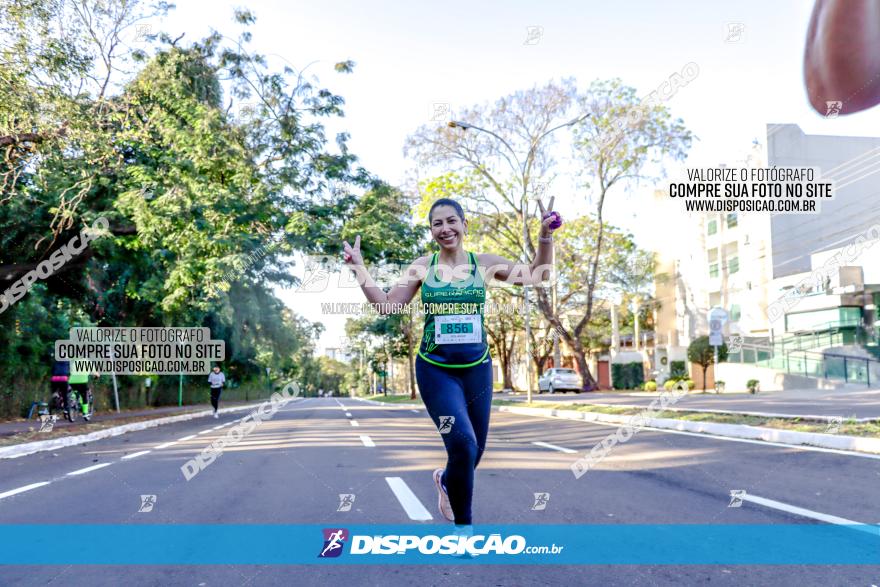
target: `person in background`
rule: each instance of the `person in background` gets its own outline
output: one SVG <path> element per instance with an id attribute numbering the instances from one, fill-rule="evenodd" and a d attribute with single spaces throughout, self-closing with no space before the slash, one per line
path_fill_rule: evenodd
<path id="1" fill-rule="evenodd" d="M 65 361 L 53 360 L 50 382 L 51 390 L 52 394 L 58 393 L 62 399 L 64 411 L 68 409 L 68 393 L 69 387 L 70 365 L 69 361 Z"/>
<path id="2" fill-rule="evenodd" d="M 89 374 L 86 372 L 78 372 L 71 368 L 71 373 L 69 379 L 69 383 L 72 390 L 79 396 L 82 407 L 83 418 L 87 421 L 90 419 L 89 380 Z"/>
<path id="3" fill-rule="evenodd" d="M 221 371 L 219 365 L 215 365 L 212 372 L 208 377 L 210 388 L 211 403 L 214 410 L 213 418 L 219 418 L 218 414 L 219 400 L 225 380 L 225 376 Z"/>

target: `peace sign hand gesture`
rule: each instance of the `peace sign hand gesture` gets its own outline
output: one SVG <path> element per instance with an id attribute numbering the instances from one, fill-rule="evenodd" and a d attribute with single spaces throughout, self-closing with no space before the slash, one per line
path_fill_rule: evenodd
<path id="1" fill-rule="evenodd" d="M 562 218 L 560 214 L 552 209 L 555 198 L 555 196 L 552 196 L 546 210 L 540 198 L 537 201 L 542 220 L 541 231 L 540 236 L 544 238 L 550 236 L 552 232 L 562 226 Z"/>
<path id="2" fill-rule="evenodd" d="M 343 252 L 344 262 L 349 265 L 355 266 L 359 266 L 363 265 L 363 259 L 360 250 L 360 235 L 357 235 L 353 247 L 346 241 L 343 241 Z"/>

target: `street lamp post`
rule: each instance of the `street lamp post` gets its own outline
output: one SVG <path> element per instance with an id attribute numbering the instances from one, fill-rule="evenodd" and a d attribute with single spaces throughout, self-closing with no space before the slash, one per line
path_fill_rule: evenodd
<path id="1" fill-rule="evenodd" d="M 464 131 L 471 129 L 489 134 L 495 138 L 509 150 L 516 163 L 516 167 L 505 157 L 519 177 L 522 188 L 521 202 L 523 243 L 522 248 L 522 259 L 524 263 L 528 263 L 528 203 L 527 199 L 528 181 L 528 170 L 525 164 L 521 163 L 515 151 L 506 140 L 494 132 L 462 121 L 449 121 L 448 126 L 452 128 L 460 128 Z M 523 288 L 525 312 L 525 329 L 527 392 L 527 402 L 532 403 L 532 388 L 531 365 L 532 361 L 531 336 L 529 286 L 524 284 Z M 562 124 L 547 131 L 534 140 L 527 154 L 526 163 L 530 163 L 537 147 L 542 139 L 561 128 L 572 126 L 587 118 L 590 114 L 585 114 L 567 123 Z"/>

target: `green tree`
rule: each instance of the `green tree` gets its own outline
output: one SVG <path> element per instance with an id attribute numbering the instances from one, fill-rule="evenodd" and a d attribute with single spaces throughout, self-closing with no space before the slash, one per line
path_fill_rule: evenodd
<path id="1" fill-rule="evenodd" d="M 705 393 L 706 387 L 706 374 L 708 367 L 714 363 L 714 347 L 710 345 L 708 336 L 701 336 L 692 341 L 688 348 L 687 354 L 688 360 L 701 366 L 703 379 L 703 390 Z M 723 362 L 727 360 L 728 354 L 728 349 L 726 344 L 722 344 L 718 349 L 718 361 Z"/>
<path id="2" fill-rule="evenodd" d="M 595 221 L 596 234 L 583 235 L 593 241 L 585 258 L 583 248 L 574 247 L 578 268 L 590 259 L 577 301 L 585 306 L 568 328 L 562 321 L 564 306 L 553 302 L 549 285 L 536 286 L 537 305 L 547 324 L 571 346 L 582 375 L 584 391 L 598 388 L 589 370 L 582 340 L 593 323 L 595 299 L 601 299 L 604 254 L 607 248 L 603 211 L 606 195 L 657 173 L 656 166 L 667 158 L 682 159 L 692 138 L 680 121 L 673 121 L 662 105 L 644 109 L 632 88 L 625 87 L 617 80 L 593 83 L 586 92 L 580 94 L 572 78 L 503 96 L 495 104 L 467 109 L 459 117 L 465 124 L 485 129 L 495 134 L 436 125 L 419 127 L 407 141 L 407 153 L 424 170 L 443 179 L 434 183 L 441 188 L 466 188 L 460 195 L 470 202 L 473 213 L 486 217 L 486 230 L 508 259 L 535 258 L 534 232 L 538 229 L 538 219 L 534 217 L 535 199 L 547 190 L 556 173 L 555 131 L 573 130 L 569 143 L 574 156 L 584 163 L 581 181 L 585 194 L 597 200 L 596 213 L 588 215 Z M 638 109 L 641 121 L 611 141 L 604 140 L 617 117 Z M 558 265 L 564 248 L 557 243 L 556 250 Z"/>
<path id="3" fill-rule="evenodd" d="M 405 268 L 424 252 L 426 227 L 412 222 L 413 200 L 399 189 L 381 182 L 376 182 L 358 202 L 343 229 L 342 238 L 352 243 L 357 235 L 361 235 L 361 250 L 365 263 L 371 266 L 371 272 L 379 285 L 386 291 L 396 283 Z M 407 358 L 409 389 L 412 398 L 415 399 L 414 361 L 420 326 L 411 311 L 403 314 L 380 316 L 354 321 L 347 331 L 350 337 L 360 332 L 372 334 L 382 337 L 389 357 Z M 339 243 L 334 251 L 338 252 Z"/>
<path id="4" fill-rule="evenodd" d="M 4 388 L 24 387 L 21 377 L 39 376 L 50 344 L 73 325 L 208 326 L 227 342 L 228 370 L 236 380 L 261 376 L 266 366 L 314 385 L 321 372 L 312 355 L 320 327 L 289 313 L 271 291 L 274 286 L 297 285 L 289 270 L 292 251 L 316 252 L 338 243 L 344 221 L 358 204 L 353 191 L 376 184 L 348 149 L 346 132 L 328 138 L 322 120 L 342 116 L 344 100 L 288 66 L 273 70 L 264 56 L 248 51 L 254 17 L 247 9 L 234 13 L 242 29 L 235 40 L 216 33 L 186 46 L 158 31 L 143 50 L 128 51 L 120 40 L 140 20 L 165 13 L 172 5 L 161 2 L 151 6 L 134 0 L 37 0 L 0 3 L 0 200 L 0 291 L 8 287 L 100 216 L 110 219 L 110 230 L 0 316 L 0 365 L 31 365 L 30 369 L 0 371 Z M 20 334 L 43 316 L 43 333 L 22 345 Z M 344 60 L 334 70 L 349 73 L 355 64 Z"/>

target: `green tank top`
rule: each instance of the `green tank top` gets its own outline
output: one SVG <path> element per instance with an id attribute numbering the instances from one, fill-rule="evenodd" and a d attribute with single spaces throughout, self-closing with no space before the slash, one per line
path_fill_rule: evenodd
<path id="1" fill-rule="evenodd" d="M 484 324 L 485 285 L 478 269 L 476 256 L 468 251 L 471 270 L 467 278 L 450 282 L 442 282 L 435 272 L 439 254 L 434 252 L 425 279 L 421 287 L 421 300 L 425 310 L 424 334 L 421 340 L 418 353 L 421 358 L 430 363 L 445 367 L 464 368 L 473 366 L 488 360 L 489 351 Z"/>

